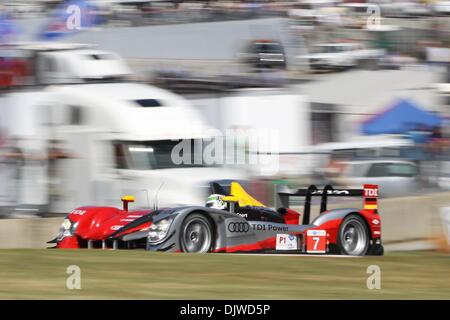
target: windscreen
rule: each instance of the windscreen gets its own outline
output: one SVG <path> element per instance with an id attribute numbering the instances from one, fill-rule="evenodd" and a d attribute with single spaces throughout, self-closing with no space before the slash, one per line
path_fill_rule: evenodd
<path id="1" fill-rule="evenodd" d="M 255 42 L 253 51 L 256 53 L 262 53 L 279 54 L 283 54 L 283 50 L 281 45 L 278 43 L 256 43 Z"/>

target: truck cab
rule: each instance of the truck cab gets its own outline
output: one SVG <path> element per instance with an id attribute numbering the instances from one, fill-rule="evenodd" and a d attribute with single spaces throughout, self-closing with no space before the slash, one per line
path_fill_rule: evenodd
<path id="1" fill-rule="evenodd" d="M 86 83 L 112 81 L 120 81 L 129 80 L 132 76 L 132 72 L 123 59 L 118 55 L 112 52 L 95 49 L 91 45 L 83 44 L 61 43 L 44 43 L 39 43 L 19 44 L 11 46 L 8 56 L 9 65 L 11 70 L 6 70 L 7 67 L 3 68 L 2 73 L 8 76 L 10 86 L 23 85 L 41 85 Z M 20 63 L 26 65 L 19 70 L 26 69 L 26 74 L 18 71 L 17 64 Z"/>

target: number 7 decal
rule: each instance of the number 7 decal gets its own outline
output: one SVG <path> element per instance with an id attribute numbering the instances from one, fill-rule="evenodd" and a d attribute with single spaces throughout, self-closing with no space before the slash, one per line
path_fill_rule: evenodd
<path id="1" fill-rule="evenodd" d="M 312 250 L 316 251 L 319 243 L 320 241 L 320 237 L 315 237 L 311 238 L 314 240 L 314 249 Z"/>
<path id="2" fill-rule="evenodd" d="M 306 252 L 309 253 L 326 253 L 326 244 L 327 238 L 326 231 L 324 230 L 308 230 L 306 236 Z"/>

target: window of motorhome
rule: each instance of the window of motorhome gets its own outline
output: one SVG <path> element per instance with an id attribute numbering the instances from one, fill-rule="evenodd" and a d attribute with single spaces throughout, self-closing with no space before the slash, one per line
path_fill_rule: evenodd
<path id="1" fill-rule="evenodd" d="M 349 166 L 348 171 L 347 171 L 349 176 L 354 177 L 362 177 L 366 176 L 368 169 L 368 165 L 365 163 L 354 163 Z"/>
<path id="2" fill-rule="evenodd" d="M 378 157 L 400 157 L 401 153 L 401 148 L 393 148 L 385 147 L 387 148 L 382 148 L 378 150 Z"/>
<path id="3" fill-rule="evenodd" d="M 376 147 L 374 148 L 365 148 L 343 149 L 333 150 L 330 155 L 333 157 L 345 156 L 349 159 L 364 159 L 381 157 L 390 158 L 398 158 L 404 156 L 404 152 L 408 147 Z"/>
<path id="4" fill-rule="evenodd" d="M 118 168 L 136 170 L 150 170 L 176 168 L 197 167 L 205 165 L 202 159 L 201 148 L 199 151 L 195 144 L 195 140 L 189 140 L 187 145 L 191 146 L 185 150 L 183 149 L 181 154 L 178 155 L 183 158 L 184 161 L 179 165 L 176 160 L 172 158 L 172 151 L 182 140 L 169 140 L 147 141 L 136 141 L 116 142 L 115 145 L 116 167 Z"/>
<path id="5" fill-rule="evenodd" d="M 333 150 L 330 155 L 330 158 L 334 159 L 338 159 L 343 160 L 341 159 L 349 160 L 353 158 L 354 154 L 354 149 L 339 149 L 337 150 Z"/>
<path id="6" fill-rule="evenodd" d="M 162 104 L 159 100 L 155 99 L 140 99 L 134 101 L 139 105 L 143 107 L 157 107 L 162 106 Z"/>
<path id="7" fill-rule="evenodd" d="M 364 15 L 366 15 L 368 11 L 368 8 L 370 8 L 370 6 L 357 6 L 359 7 L 355 7 L 351 9 L 355 14 Z"/>
<path id="8" fill-rule="evenodd" d="M 414 177 L 417 173 L 416 167 L 410 164 L 406 163 L 376 163 L 372 165 L 367 174 L 367 177 Z"/>
<path id="9" fill-rule="evenodd" d="M 377 153 L 377 150 L 375 149 L 362 148 L 360 149 L 354 149 L 354 156 L 360 158 L 376 157 Z"/>
<path id="10" fill-rule="evenodd" d="M 294 8 L 298 9 L 307 10 L 311 10 L 315 9 L 314 5 L 310 3 L 298 3 L 294 5 Z"/>

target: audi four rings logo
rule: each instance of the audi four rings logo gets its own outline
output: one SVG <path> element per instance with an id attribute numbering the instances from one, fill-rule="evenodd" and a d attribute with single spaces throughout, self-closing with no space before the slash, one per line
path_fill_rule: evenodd
<path id="1" fill-rule="evenodd" d="M 233 232 L 242 232 L 240 233 L 248 232 L 250 228 L 250 225 L 246 222 L 233 222 L 228 224 L 228 231 Z"/>

